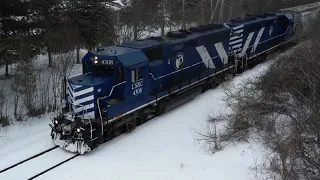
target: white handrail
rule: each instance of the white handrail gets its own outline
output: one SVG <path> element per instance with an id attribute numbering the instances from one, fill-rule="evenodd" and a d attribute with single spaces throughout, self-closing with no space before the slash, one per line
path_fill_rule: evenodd
<path id="1" fill-rule="evenodd" d="M 108 96 L 106 96 L 98 98 L 97 99 L 98 110 L 99 112 L 101 124 L 101 132 L 102 130 L 101 134 L 103 137 L 104 132 L 103 123 L 104 125 L 101 112 L 100 104 L 99 101 L 103 99 L 105 99 L 111 96 L 115 87 L 120 86 L 122 84 L 126 83 L 126 81 L 124 81 L 120 83 L 113 86 Z"/>
<path id="2" fill-rule="evenodd" d="M 109 97 L 112 95 L 114 88 L 122 84 L 126 83 L 126 81 L 124 81 L 118 84 L 113 86 L 108 96 Z"/>
<path id="3" fill-rule="evenodd" d="M 154 75 L 151 73 L 148 74 L 151 75 L 153 79 L 154 80 L 158 80 L 156 79 L 155 79 Z"/>
<path id="4" fill-rule="evenodd" d="M 80 104 L 74 104 L 74 102 L 72 103 L 74 106 L 78 106 L 82 107 L 82 114 L 83 112 L 82 116 L 83 114 L 82 120 L 83 118 L 83 123 L 84 121 L 84 115 L 87 114 L 87 110 L 88 109 L 84 110 L 84 105 Z M 93 136 L 92 135 L 92 125 L 91 120 L 92 119 L 88 118 L 90 126 L 91 132 L 90 131 L 91 140 Z M 74 115 L 75 117 L 75 114 Z"/>

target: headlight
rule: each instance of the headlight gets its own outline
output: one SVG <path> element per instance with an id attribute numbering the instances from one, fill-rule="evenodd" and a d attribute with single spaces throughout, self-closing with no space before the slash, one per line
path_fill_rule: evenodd
<path id="1" fill-rule="evenodd" d="M 55 120 L 55 124 L 58 124 L 58 122 L 59 121 Z"/>
<path id="2" fill-rule="evenodd" d="M 81 129 L 79 128 L 77 128 L 77 132 L 80 133 Z"/>
<path id="3" fill-rule="evenodd" d="M 98 57 L 96 55 L 93 59 L 94 64 L 97 64 L 98 62 Z"/>

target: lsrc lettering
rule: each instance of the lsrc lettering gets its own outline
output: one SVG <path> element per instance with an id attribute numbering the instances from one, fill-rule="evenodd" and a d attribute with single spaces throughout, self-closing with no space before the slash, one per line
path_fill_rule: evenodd
<path id="1" fill-rule="evenodd" d="M 138 81 L 140 82 L 137 82 L 133 84 L 132 85 L 133 95 L 136 95 L 134 96 L 141 94 L 142 92 L 143 81 Z"/>

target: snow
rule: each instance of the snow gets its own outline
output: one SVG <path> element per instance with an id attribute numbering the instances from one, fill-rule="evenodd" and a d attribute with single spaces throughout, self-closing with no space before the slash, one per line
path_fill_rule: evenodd
<path id="1" fill-rule="evenodd" d="M 123 2 L 122 4 L 121 0 L 114 0 L 113 2 L 121 5 L 122 6 L 123 6 Z"/>
<path id="2" fill-rule="evenodd" d="M 36 75 L 37 90 L 35 93 L 36 97 L 32 100 L 36 103 L 39 103 L 41 98 L 47 95 L 49 96 L 46 97 L 50 102 L 54 102 L 55 97 L 53 96 L 54 92 L 58 92 L 61 88 L 55 88 L 55 86 L 61 87 L 60 82 L 56 80 L 60 80 L 58 76 L 58 72 L 53 72 L 53 68 L 48 68 L 48 58 L 47 54 L 39 54 L 32 60 L 34 71 Z M 10 124 L 20 124 L 14 120 L 15 119 L 14 114 L 14 93 L 11 87 L 12 86 L 15 74 L 20 65 L 21 64 L 13 64 L 9 66 L 9 71 L 10 77 L 8 78 L 4 77 L 5 72 L 5 68 L 0 66 L 0 91 L 3 91 L 5 98 L 5 104 L 3 108 L 4 109 L 0 109 L 4 116 L 8 116 L 10 120 Z M 22 102 L 24 98 L 20 96 L 18 106 L 17 108 L 18 114 L 22 115 L 22 119 L 28 120 L 29 119 L 26 115 L 26 108 Z M 74 59 L 73 67 L 70 71 L 70 77 L 77 75 L 82 73 L 82 64 L 76 64 Z M 58 57 L 63 57 L 64 55 L 57 55 L 53 54 L 53 65 L 59 64 L 60 58 Z M 80 49 L 80 59 L 88 52 L 84 49 Z M 50 112 L 56 109 L 48 109 L 46 110 Z M 59 107 L 59 100 L 56 99 L 58 104 Z M 75 50 L 73 54 L 75 58 Z M 72 55 L 65 55 L 67 57 Z M 55 81 L 57 81 L 55 85 Z"/>
<path id="3" fill-rule="evenodd" d="M 83 142 L 73 142 L 64 140 L 60 140 L 60 138 L 61 134 L 56 135 L 58 134 L 55 132 L 53 132 L 54 139 L 53 140 L 54 144 L 55 144 L 64 149 L 70 152 L 79 152 L 79 154 L 83 154 L 91 151 L 91 148 L 86 144 L 82 141 Z"/>
<path id="4" fill-rule="evenodd" d="M 37 174 L 61 162 L 73 156 L 69 153 L 66 153 L 60 149 L 56 149 L 54 150 L 49 152 L 39 157 L 26 162 L 10 170 L 4 172 L 0 174 L 0 179 L 3 180 L 25 180 L 32 177 Z M 50 159 L 50 161 L 47 160 Z"/>
<path id="5" fill-rule="evenodd" d="M 195 141 L 194 136 L 193 129 L 200 129 L 205 122 L 207 115 L 216 112 L 227 111 L 222 99 L 224 95 L 223 89 L 220 87 L 208 91 L 193 100 L 146 123 L 136 128 L 133 132 L 124 134 L 104 144 L 100 147 L 89 153 L 76 158 L 48 172 L 37 178 L 46 180 L 55 179 L 79 179 L 77 180 L 98 179 L 118 180 L 127 179 L 144 179 L 148 180 L 157 179 L 179 179 L 183 180 L 202 179 L 222 179 L 226 180 L 231 179 L 247 180 L 253 177 L 253 172 L 248 169 L 255 164 L 255 160 L 261 158 L 263 149 L 261 145 L 253 142 L 249 143 L 241 143 L 234 145 L 230 145 L 222 151 L 214 154 L 208 153 L 199 142 Z M 41 117 L 43 118 L 31 120 L 29 124 L 18 124 L 14 126 L 9 126 L 5 130 L 0 132 L 0 169 L 38 153 L 44 150 L 54 146 L 50 138 L 50 130 L 48 124 L 52 121 L 47 117 Z M 68 152 L 58 149 L 27 163 L 23 164 L 19 168 L 6 171 L 0 175 L 0 180 L 15 179 L 24 179 L 32 176 L 53 165 L 66 159 L 72 155 Z M 243 82 L 247 78 L 258 76 L 260 72 L 266 71 L 268 63 L 259 65 L 253 69 L 246 72 L 232 80 L 232 84 L 238 84 Z"/>

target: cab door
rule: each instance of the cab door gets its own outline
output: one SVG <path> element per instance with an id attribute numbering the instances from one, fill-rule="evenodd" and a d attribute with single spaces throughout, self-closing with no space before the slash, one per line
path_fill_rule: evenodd
<path id="1" fill-rule="evenodd" d="M 148 84 L 148 67 L 149 66 L 145 65 L 141 67 L 136 67 L 128 68 L 127 70 L 126 93 L 126 98 L 127 106 L 128 110 L 136 108 L 146 103 L 147 97 L 147 93 L 146 92 Z"/>

